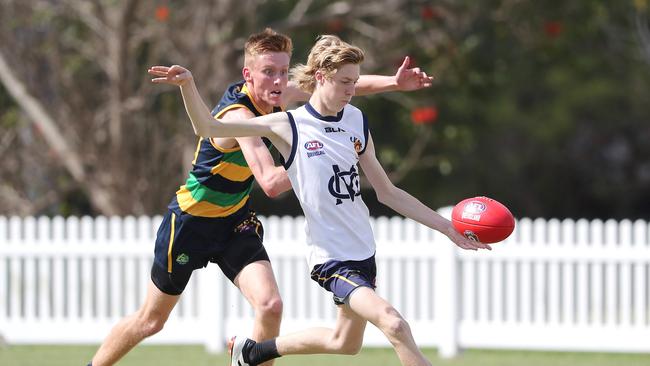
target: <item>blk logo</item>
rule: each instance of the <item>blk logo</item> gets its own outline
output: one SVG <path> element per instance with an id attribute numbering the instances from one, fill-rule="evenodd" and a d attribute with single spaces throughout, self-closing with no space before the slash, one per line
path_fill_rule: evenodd
<path id="1" fill-rule="evenodd" d="M 354 201 L 355 196 L 361 196 L 360 187 L 359 176 L 355 166 L 351 166 L 350 171 L 342 171 L 337 164 L 332 166 L 334 174 L 329 181 L 328 187 L 330 194 L 336 198 L 336 205 L 340 205 L 345 198 Z"/>
<path id="2" fill-rule="evenodd" d="M 345 130 L 339 127 L 325 127 L 324 130 L 327 134 L 328 133 L 345 132 Z"/>

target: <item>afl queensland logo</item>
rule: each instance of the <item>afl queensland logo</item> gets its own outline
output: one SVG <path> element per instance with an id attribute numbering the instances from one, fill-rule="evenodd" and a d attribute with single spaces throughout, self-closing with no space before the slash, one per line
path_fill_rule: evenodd
<path id="1" fill-rule="evenodd" d="M 321 155 L 325 154 L 326 153 L 322 150 L 324 146 L 320 141 L 316 140 L 312 140 L 305 143 L 304 147 L 307 151 L 307 156 L 310 157 Z"/>
<path id="2" fill-rule="evenodd" d="M 470 201 L 464 206 L 463 211 L 461 215 L 463 219 L 467 219 L 475 221 L 480 221 L 482 213 L 486 210 L 486 206 L 483 202 L 477 201 Z"/>

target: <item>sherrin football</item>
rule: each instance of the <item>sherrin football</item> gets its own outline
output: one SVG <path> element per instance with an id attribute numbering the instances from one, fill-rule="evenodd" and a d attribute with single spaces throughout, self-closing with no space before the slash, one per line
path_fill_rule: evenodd
<path id="1" fill-rule="evenodd" d="M 496 200 L 483 196 L 466 199 L 458 203 L 452 210 L 452 223 L 455 229 L 460 233 L 470 239 L 479 241 L 483 243 L 496 243 L 504 240 L 513 232 L 515 224 L 514 217 L 507 207 Z"/>

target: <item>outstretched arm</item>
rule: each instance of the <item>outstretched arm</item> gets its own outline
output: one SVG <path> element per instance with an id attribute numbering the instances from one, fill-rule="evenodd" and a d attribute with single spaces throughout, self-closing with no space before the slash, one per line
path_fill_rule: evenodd
<path id="1" fill-rule="evenodd" d="M 153 66 L 147 71 L 156 78 L 151 79 L 153 83 L 159 83 L 175 85 L 180 87 L 186 111 L 191 121 L 196 135 L 204 137 L 229 137 L 252 136 L 266 136 L 272 139 L 271 121 L 266 121 L 274 119 L 267 116 L 252 119 L 223 121 L 212 117 L 208 108 L 203 101 L 197 89 L 192 75 L 190 71 L 178 65 L 174 65 L 170 67 L 162 66 Z"/>
<path id="2" fill-rule="evenodd" d="M 421 71 L 419 67 L 413 68 L 409 68 L 410 64 L 410 57 L 406 56 L 402 64 L 398 69 L 395 75 L 391 76 L 367 75 L 361 75 L 355 89 L 355 95 L 364 95 L 394 91 L 411 91 L 429 87 L 432 85 L 433 77 L 428 76 L 425 71 Z"/>
<path id="3" fill-rule="evenodd" d="M 398 69 L 395 75 L 390 76 L 376 75 L 361 75 L 356 85 L 355 92 L 356 95 L 366 95 L 394 91 L 413 91 L 432 86 L 433 77 L 428 76 L 425 72 L 420 70 L 420 68 L 409 68 L 410 62 L 410 57 L 406 56 L 402 64 Z M 290 81 L 284 94 L 283 104 L 309 100 L 310 94 L 300 90 L 296 84 Z"/>
<path id="4" fill-rule="evenodd" d="M 378 200 L 382 203 L 393 209 L 402 215 L 427 226 L 444 234 L 460 248 L 471 250 L 484 249 L 492 249 L 488 244 L 473 241 L 466 238 L 457 232 L 453 227 L 450 221 L 446 219 L 425 205 L 408 193 L 393 185 L 376 158 L 374 145 L 370 136 L 365 151 L 359 158 L 360 164 L 366 177 L 375 190 Z"/>
<path id="5" fill-rule="evenodd" d="M 286 113 L 274 113 L 250 119 L 240 119 L 226 120 L 214 119 L 199 94 L 190 71 L 177 64 L 170 67 L 162 66 L 153 66 L 147 71 L 156 78 L 151 79 L 153 83 L 158 83 L 175 85 L 180 87 L 186 111 L 190 119 L 196 135 L 204 137 L 232 137 L 263 136 L 269 138 L 281 154 L 286 158 L 291 150 L 293 132 Z"/>

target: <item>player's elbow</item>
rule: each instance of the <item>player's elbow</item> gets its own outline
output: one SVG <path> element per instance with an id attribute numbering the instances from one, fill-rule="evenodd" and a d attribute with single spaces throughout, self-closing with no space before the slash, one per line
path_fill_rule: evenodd
<path id="1" fill-rule="evenodd" d="M 209 136 L 207 134 L 206 128 L 199 124 L 198 125 L 193 123 L 192 125 L 194 130 L 195 135 L 201 137 L 205 137 Z"/>
<path id="2" fill-rule="evenodd" d="M 195 123 L 193 119 L 192 124 L 193 128 L 194 126 L 194 131 L 197 136 L 206 137 L 222 137 L 221 131 L 223 131 L 223 124 L 220 120 L 216 120 L 218 125 L 216 127 L 213 120 L 196 122 Z"/>
<path id="3" fill-rule="evenodd" d="M 271 198 L 275 198 L 281 193 L 279 189 L 277 189 L 273 186 L 268 186 L 270 187 L 262 187 L 262 189 L 267 197 Z"/>
<path id="4" fill-rule="evenodd" d="M 385 205 L 390 206 L 390 200 L 388 196 L 384 194 L 377 192 L 377 199 L 381 204 Z"/>
<path id="5" fill-rule="evenodd" d="M 282 191 L 277 183 L 275 182 L 271 179 L 262 179 L 262 180 L 258 182 L 261 188 L 267 197 L 272 198 L 274 198 L 278 196 Z"/>
<path id="6" fill-rule="evenodd" d="M 394 203 L 397 198 L 398 200 L 397 189 L 395 186 L 391 185 L 392 186 L 384 186 L 379 189 L 375 189 L 377 196 L 377 200 L 381 203 L 387 206 L 392 207 L 393 201 Z"/>
<path id="7" fill-rule="evenodd" d="M 283 168 L 279 167 L 275 167 L 274 169 L 266 169 L 264 175 L 256 174 L 257 181 L 260 186 L 266 195 L 270 198 L 275 198 L 284 192 L 291 189 L 291 187 L 286 172 Z"/>

